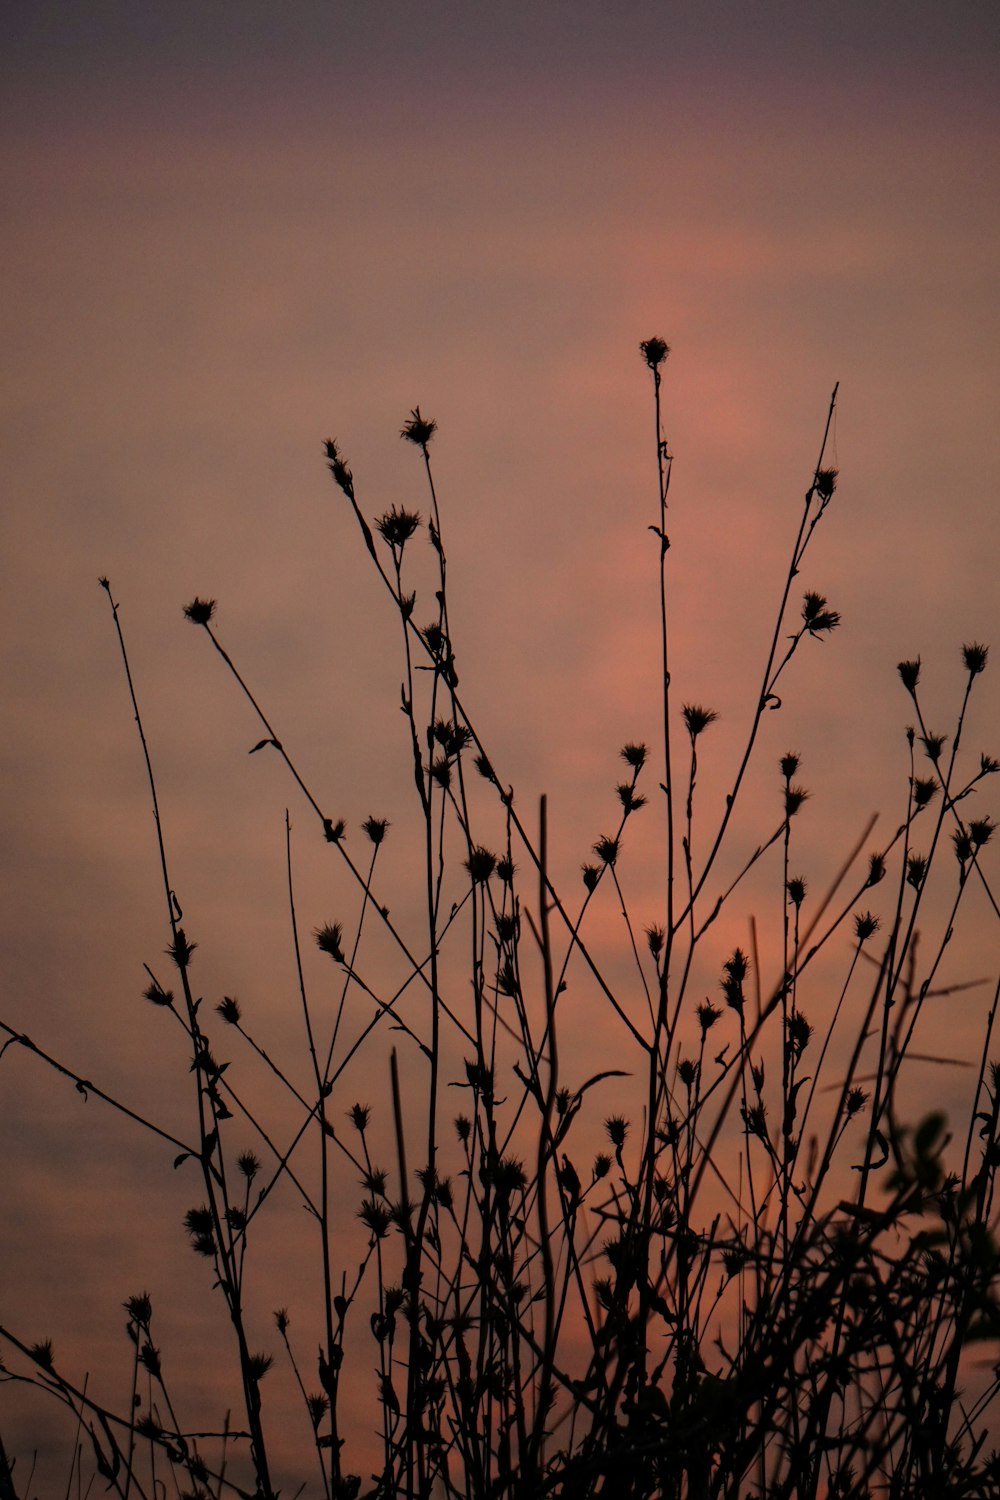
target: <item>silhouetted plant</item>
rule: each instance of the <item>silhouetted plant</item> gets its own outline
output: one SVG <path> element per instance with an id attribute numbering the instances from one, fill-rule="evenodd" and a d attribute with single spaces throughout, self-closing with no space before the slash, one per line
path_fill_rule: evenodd
<path id="1" fill-rule="evenodd" d="M 614 821 L 588 833 L 581 892 L 558 889 L 550 871 L 547 802 L 529 818 L 479 735 L 459 673 L 449 613 L 447 556 L 429 449 L 438 429 L 415 408 L 401 430 L 424 462 L 428 516 L 393 505 L 371 521 L 337 442 L 325 454 L 400 625 L 405 725 L 420 827 L 422 932 L 402 931 L 385 900 L 377 866 L 392 825 L 369 813 L 352 844 L 349 819 L 329 815 L 221 642 L 213 600 L 185 606 L 261 720 L 260 750 L 277 752 L 358 891 L 355 912 L 316 922 L 313 940 L 337 972 L 340 999 L 332 1023 L 319 1020 L 304 978 L 286 814 L 289 903 L 310 1082 L 303 1090 L 257 1042 L 238 1002 L 227 995 L 206 1018 L 190 981 L 198 950 L 185 931 L 166 852 L 153 773 L 111 583 L 103 578 L 148 768 L 169 932 L 170 984 L 150 966 L 145 998 L 188 1037 L 193 1113 L 187 1141 L 145 1120 L 6 1024 L 6 1036 L 170 1145 L 174 1164 L 199 1179 L 183 1226 L 228 1312 L 243 1409 L 234 1427 L 184 1412 L 183 1379 L 154 1340 L 154 1309 L 147 1293 L 126 1298 L 132 1406 L 115 1412 L 61 1366 L 52 1342 L 3 1326 L 4 1374 L 61 1400 L 89 1442 L 100 1481 L 119 1496 L 160 1494 L 168 1469 L 179 1494 L 274 1497 L 272 1449 L 261 1386 L 278 1375 L 248 1334 L 246 1248 L 278 1182 L 289 1183 L 317 1229 L 321 1320 L 298 1337 L 293 1289 L 273 1321 L 314 1447 L 313 1472 L 324 1496 L 675 1500 L 729 1497 L 987 1496 L 1000 1484 L 1000 1458 L 986 1448 L 1000 1365 L 970 1403 L 959 1400 L 963 1351 L 1000 1339 L 1000 1261 L 994 1193 L 1000 1154 L 1000 1065 L 989 1057 L 1000 989 L 991 1002 L 966 1124 L 955 1139 L 939 1111 L 908 1127 L 900 1121 L 899 1085 L 959 907 L 973 885 L 995 918 L 999 914 L 981 857 L 996 828 L 989 816 L 966 817 L 966 798 L 999 767 L 987 754 L 965 771 L 958 755 L 974 681 L 988 665 L 985 645 L 964 646 L 965 692 L 951 736 L 929 731 L 920 695 L 920 658 L 898 666 L 913 711 L 896 833 L 857 867 L 871 824 L 815 902 L 793 830 L 809 796 L 798 751 L 779 758 L 773 810 L 754 808 L 760 843 L 738 855 L 720 895 L 710 892 L 763 723 L 779 708 L 790 661 L 836 630 L 842 617 L 819 591 L 792 598 L 805 556 L 839 484 L 825 456 L 837 389 L 802 510 L 745 741 L 715 824 L 703 835 L 697 772 L 717 710 L 672 699 L 667 520 L 673 460 L 661 419 L 666 342 L 650 337 L 639 346 L 653 382 L 663 736 L 655 747 L 626 742 Z M 770 851 L 781 976 L 767 991 L 752 949 L 728 947 L 714 998 L 698 993 L 696 960 L 744 881 Z M 618 1033 L 614 1064 L 581 1081 L 562 1068 L 563 996 L 579 974 Z M 656 922 L 638 927 L 621 882 L 629 821 L 663 814 L 663 882 Z M 299 1123 L 281 1146 L 241 1087 L 224 1041 L 252 1048 L 289 1095 Z M 344 1098 L 343 1069 L 386 1021 L 395 1032 L 382 1105 Z M 588 941 L 588 915 L 612 886 L 632 980 L 612 979 Z M 850 954 L 832 1014 L 819 1026 L 809 984 L 836 935 Z M 932 879 L 949 894 L 946 918 L 927 959 L 915 947 Z M 378 1429 L 376 1458 L 346 1434 L 374 1358 L 369 1425 Z M 600 1107 L 605 1084 L 635 1074 L 641 1106 L 632 1118 Z M 372 923 L 405 970 L 393 992 L 368 959 Z M 429 591 L 403 580 L 424 529 L 436 571 Z M 375 1006 L 373 1018 L 348 1042 L 344 1006 L 356 994 Z M 336 1185 L 345 1162 L 358 1187 L 347 1213 Z M 420 1136 L 404 1125 L 414 1088 L 424 1109 Z M 14 1493 L 12 1469 L 0 1448 L 0 1495 Z M 348 1345 L 348 1328 L 371 1340 L 369 1356 Z M 887 891 L 879 913 L 867 909 L 876 885 Z"/>

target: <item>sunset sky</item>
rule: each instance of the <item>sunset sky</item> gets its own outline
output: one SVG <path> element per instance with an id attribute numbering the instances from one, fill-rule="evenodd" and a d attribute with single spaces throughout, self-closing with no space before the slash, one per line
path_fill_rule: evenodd
<path id="1" fill-rule="evenodd" d="M 736 764 L 834 382 L 841 383 L 830 454 L 841 480 L 799 583 L 827 595 L 844 623 L 828 642 L 807 641 L 764 739 L 753 796 L 775 799 L 739 832 L 744 853 L 778 818 L 776 757 L 796 747 L 812 797 L 800 831 L 802 868 L 821 890 L 875 811 L 887 841 L 905 812 L 907 700 L 894 665 L 920 654 L 933 728 L 950 733 L 963 688 L 962 642 L 994 643 L 965 728 L 968 753 L 1000 755 L 997 82 L 999 13 L 995 4 L 887 3 L 456 3 L 13 0 L 0 19 L 3 227 L 4 678 L 3 977 L 0 1017 L 92 1080 L 183 1132 L 188 1115 L 183 1050 L 168 1071 L 163 1018 L 138 998 L 169 937 L 141 755 L 101 575 L 118 599 L 160 795 L 172 871 L 208 1002 L 237 992 L 276 1046 L 296 998 L 285 891 L 284 810 L 291 809 L 303 929 L 336 916 L 347 891 L 279 758 L 246 753 L 263 731 L 182 607 L 196 595 L 218 599 L 218 631 L 323 805 L 355 827 L 370 813 L 391 817 L 404 851 L 414 798 L 399 698 L 398 628 L 322 456 L 325 437 L 341 442 L 369 517 L 404 503 L 427 512 L 419 456 L 397 434 L 414 405 L 432 418 L 457 655 L 466 705 L 527 820 L 548 793 L 555 873 L 575 890 L 592 842 L 612 824 L 624 741 L 657 738 L 656 483 L 651 387 L 637 344 L 653 333 L 669 340 L 664 421 L 674 457 L 670 517 L 675 697 L 718 709 L 702 772 L 707 825 Z M 180 1229 L 170 1160 L 14 1046 L 0 1065 L 0 1321 L 52 1339 L 77 1377 L 121 1359 L 108 1399 L 126 1388 L 120 1301 L 141 1286 L 178 1303 L 178 1341 L 211 1304 Z M 0 1435 L 26 1475 L 34 1446 L 65 1480 L 69 1432 L 0 1384 Z M 996 930 L 980 898 L 955 932 L 947 976 L 997 979 Z M 976 1053 L 985 990 L 929 1020 L 926 1045 Z M 641 921 L 658 917 L 653 823 L 629 876 Z M 387 843 L 385 875 L 393 906 L 407 914 L 407 867 Z M 948 1099 L 964 1080 L 937 1070 L 925 1082 Z M 385 1093 L 384 1052 L 357 1093 Z M 584 1018 L 579 1031 L 598 1052 L 612 1040 Z M 1000 818 L 996 779 L 975 804 Z"/>

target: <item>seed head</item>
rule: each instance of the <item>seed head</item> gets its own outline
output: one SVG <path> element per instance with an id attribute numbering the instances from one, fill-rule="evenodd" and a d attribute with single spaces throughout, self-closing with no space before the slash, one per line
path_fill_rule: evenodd
<path id="1" fill-rule="evenodd" d="M 474 884 L 486 884 L 496 869 L 496 855 L 486 848 L 481 846 L 475 846 L 464 864 Z"/>
<path id="2" fill-rule="evenodd" d="M 622 749 L 620 753 L 623 759 L 637 772 L 642 769 L 648 753 L 646 745 L 641 743 L 636 744 L 628 743 Z"/>
<path id="3" fill-rule="evenodd" d="M 640 350 L 643 358 L 649 368 L 655 371 L 660 367 L 670 353 L 670 347 L 661 337 L 654 336 L 640 342 Z"/>
<path id="4" fill-rule="evenodd" d="M 437 428 L 437 423 L 432 420 L 423 418 L 418 406 L 411 411 L 410 416 L 404 424 L 401 430 L 400 437 L 425 450 Z"/>
<path id="5" fill-rule="evenodd" d="M 609 1138 L 614 1146 L 619 1149 L 624 1145 L 629 1129 L 628 1121 L 623 1116 L 614 1115 L 605 1119 L 604 1126 Z"/>
<path id="6" fill-rule="evenodd" d="M 629 783 L 618 784 L 616 790 L 626 815 L 646 805 L 647 801 L 645 796 L 635 792 L 634 787 Z"/>
<path id="7" fill-rule="evenodd" d="M 791 777 L 796 773 L 800 765 L 800 758 L 798 754 L 794 752 L 788 752 L 781 758 L 780 767 L 782 774 L 786 781 L 790 781 Z"/>
<path id="8" fill-rule="evenodd" d="M 865 886 L 873 886 L 878 883 L 884 878 L 886 871 L 884 856 L 880 853 L 873 853 L 869 860 L 869 873 Z"/>
<path id="9" fill-rule="evenodd" d="M 723 1013 L 707 999 L 697 1007 L 697 1015 L 703 1037 L 711 1029 Z"/>
<path id="10" fill-rule="evenodd" d="M 935 765 L 939 761 L 942 751 L 947 739 L 947 735 L 939 735 L 930 734 L 920 737 L 928 757 Z"/>
<path id="11" fill-rule="evenodd" d="M 714 710 L 705 708 L 697 704 L 689 704 L 683 706 L 683 716 L 692 744 L 699 735 L 712 723 L 718 719 L 718 713 Z"/>
<path id="12" fill-rule="evenodd" d="M 395 550 L 401 551 L 407 542 L 414 534 L 422 522 L 419 513 L 399 509 L 395 505 L 375 521 L 376 528 L 388 544 Z"/>
<path id="13" fill-rule="evenodd" d="M 846 1102 L 846 1111 L 849 1117 L 855 1116 L 864 1108 L 868 1101 L 868 1094 L 860 1087 L 853 1087 L 849 1090 Z"/>
<path id="14" fill-rule="evenodd" d="M 258 1157 L 252 1152 L 248 1151 L 240 1155 L 237 1160 L 238 1170 L 248 1183 L 253 1181 L 260 1169 L 261 1163 Z"/>
<path id="15" fill-rule="evenodd" d="M 665 931 L 662 926 L 650 925 L 645 929 L 648 947 L 652 958 L 657 959 L 662 951 L 665 939 Z"/>
<path id="16" fill-rule="evenodd" d="M 215 615 L 216 605 L 216 600 L 206 600 L 196 597 L 192 602 L 184 607 L 184 614 L 191 622 L 203 626 L 207 626 Z"/>
<path id="17" fill-rule="evenodd" d="M 790 819 L 799 811 L 805 800 L 807 800 L 810 794 L 804 787 L 787 785 L 784 789 L 785 817 Z"/>
<path id="18" fill-rule="evenodd" d="M 603 835 L 593 846 L 593 851 L 605 865 L 612 865 L 616 862 L 619 852 L 619 840 Z"/>
<path id="19" fill-rule="evenodd" d="M 863 942 L 872 936 L 879 928 L 880 922 L 878 917 L 867 911 L 864 914 L 855 914 L 855 930 L 858 941 Z"/>
<path id="20" fill-rule="evenodd" d="M 346 464 L 335 440 L 330 439 L 325 442 L 325 450 L 330 471 L 335 481 L 347 498 L 353 502 L 355 498 L 353 484 L 353 477 L 350 469 Z"/>
<path id="21" fill-rule="evenodd" d="M 933 778 L 914 778 L 911 782 L 914 806 L 918 809 L 926 806 L 932 801 L 938 790 L 938 782 Z"/>
<path id="22" fill-rule="evenodd" d="M 801 877 L 793 877 L 787 883 L 786 887 L 789 899 L 796 908 L 800 908 L 804 900 L 807 888 L 805 880 Z"/>
<path id="23" fill-rule="evenodd" d="M 897 668 L 901 681 L 908 692 L 914 696 L 919 681 L 921 665 L 921 660 L 918 656 L 915 660 L 909 660 L 898 663 Z"/>
<path id="24" fill-rule="evenodd" d="M 968 826 L 969 837 L 973 847 L 977 850 L 988 842 L 995 830 L 996 826 L 988 816 L 983 818 L 971 821 Z"/>
<path id="25" fill-rule="evenodd" d="M 314 931 L 314 936 L 320 950 L 328 954 L 338 963 L 342 964 L 346 962 L 342 946 L 343 931 L 341 922 L 326 923 Z"/>
<path id="26" fill-rule="evenodd" d="M 241 1010 L 236 998 L 226 996 L 216 1007 L 217 1012 L 227 1024 L 236 1025 L 241 1021 Z"/>
<path id="27" fill-rule="evenodd" d="M 974 642 L 963 646 L 963 658 L 966 668 L 971 676 L 979 675 L 985 668 L 988 656 L 988 647 L 978 642 Z"/>
<path id="28" fill-rule="evenodd" d="M 153 1004 L 164 1007 L 172 1006 L 174 999 L 173 991 L 162 988 L 155 979 L 143 992 L 144 997 Z"/>
<path id="29" fill-rule="evenodd" d="M 910 854 L 907 859 L 907 870 L 906 881 L 918 891 L 927 873 L 928 864 L 925 857 L 915 854 Z"/>
<path id="30" fill-rule="evenodd" d="M 819 593 L 807 592 L 804 597 L 802 616 L 805 628 L 813 636 L 834 630 L 842 622 L 839 612 L 827 608 L 827 599 Z"/>
<path id="31" fill-rule="evenodd" d="M 829 502 L 835 490 L 839 471 L 835 468 L 817 470 L 814 480 L 814 489 L 824 503 Z"/>
<path id="32" fill-rule="evenodd" d="M 380 819 L 370 816 L 362 825 L 363 830 L 376 847 L 381 844 L 385 837 L 387 830 L 390 825 L 388 819 Z"/>

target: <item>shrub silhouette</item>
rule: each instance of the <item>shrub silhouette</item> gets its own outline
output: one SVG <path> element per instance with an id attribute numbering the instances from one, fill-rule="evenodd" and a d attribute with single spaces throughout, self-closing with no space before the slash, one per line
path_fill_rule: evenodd
<path id="1" fill-rule="evenodd" d="M 547 803 L 524 809 L 477 730 L 449 615 L 447 555 L 431 457 L 437 426 L 414 408 L 401 431 L 425 471 L 426 514 L 396 506 L 372 516 L 338 442 L 325 443 L 326 461 L 399 622 L 405 724 L 417 818 L 415 896 L 423 922 L 395 920 L 381 878 L 380 853 L 396 832 L 385 818 L 350 819 L 311 786 L 218 634 L 215 601 L 197 598 L 184 608 L 259 717 L 262 735 L 250 752 L 277 754 L 358 894 L 355 907 L 318 920 L 311 939 L 337 978 L 339 1007 L 329 1024 L 309 997 L 287 814 L 289 895 L 308 1083 L 260 1046 L 234 997 L 206 1009 L 197 991 L 198 947 L 183 923 L 115 594 L 104 578 L 150 783 L 169 932 L 167 968 L 148 967 L 149 1024 L 182 1027 L 190 1053 L 191 1127 L 185 1139 L 145 1120 L 5 1022 L 5 1049 L 18 1045 L 164 1140 L 168 1166 L 199 1180 L 182 1227 L 227 1311 L 242 1407 L 234 1422 L 186 1408 L 183 1375 L 157 1345 L 153 1301 L 143 1292 L 125 1299 L 133 1402 L 121 1411 L 59 1363 L 57 1342 L 5 1324 L 0 1330 L 5 1375 L 64 1403 L 105 1487 L 119 1496 L 160 1494 L 166 1473 L 182 1495 L 276 1496 L 275 1433 L 261 1389 L 284 1367 L 302 1401 L 301 1480 L 326 1497 L 633 1497 L 987 1496 L 1000 1482 L 988 1427 L 1000 1366 L 963 1401 L 967 1348 L 1000 1338 L 994 1185 L 1000 1154 L 1000 1066 L 989 1058 L 999 990 L 993 990 L 966 1120 L 900 1120 L 899 1089 L 960 903 L 975 900 L 998 915 L 982 858 L 995 826 L 965 800 L 999 768 L 985 753 L 968 766 L 959 748 L 986 646 L 963 647 L 964 697 L 950 739 L 928 730 L 917 658 L 897 668 L 912 716 L 896 833 L 876 850 L 836 851 L 822 900 L 799 870 L 794 823 L 808 798 L 799 755 L 789 749 L 774 769 L 775 810 L 751 809 L 759 833 L 717 891 L 762 726 L 781 706 L 791 661 L 837 631 L 841 616 L 818 591 L 794 597 L 803 562 L 838 487 L 826 454 L 837 389 L 803 504 L 749 728 L 714 826 L 699 803 L 698 778 L 718 712 L 671 692 L 668 505 L 673 464 L 660 408 L 668 345 L 655 337 L 640 344 L 654 405 L 662 741 L 622 746 L 614 823 L 591 830 L 578 888 L 558 888 L 550 869 Z M 247 1250 L 279 1184 L 295 1194 L 318 1233 L 316 1317 L 300 1340 L 295 1297 L 274 1314 L 275 1351 L 258 1351 L 249 1332 L 256 1289 Z M 714 999 L 698 989 L 704 956 L 755 872 L 769 879 L 781 965 L 768 989 L 755 954 L 734 942 L 716 969 Z M 641 929 L 622 883 L 635 818 L 662 820 L 660 919 Z M 564 1063 L 569 987 L 585 988 L 587 1025 L 608 1030 L 608 1065 L 585 1078 Z M 297 1122 L 287 1138 L 269 1127 L 240 1078 L 239 1056 L 250 1048 L 274 1075 Z M 381 1104 L 345 1097 L 345 1064 L 392 1030 Z M 838 942 L 845 958 L 836 1001 L 819 1019 L 811 984 Z M 600 902 L 620 912 L 623 960 L 608 964 L 592 920 Z M 933 885 L 947 912 L 928 957 L 915 947 Z M 601 1096 L 626 1075 L 633 1080 L 634 1112 L 605 1112 Z M 11 1458 L 0 1446 L 0 1497 L 19 1493 Z M 352 1035 L 346 1008 L 361 998 L 368 1018 Z"/>

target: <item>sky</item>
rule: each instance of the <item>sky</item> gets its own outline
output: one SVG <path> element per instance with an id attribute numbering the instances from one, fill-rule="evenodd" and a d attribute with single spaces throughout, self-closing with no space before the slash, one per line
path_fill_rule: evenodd
<path id="1" fill-rule="evenodd" d="M 889 838 L 905 807 L 907 702 L 894 664 L 920 654 L 934 727 L 950 732 L 964 684 L 960 646 L 997 634 L 997 9 L 989 4 L 576 4 L 63 3 L 15 0 L 0 17 L 3 225 L 3 832 L 0 859 L 4 1019 L 78 1071 L 182 1128 L 184 1061 L 139 995 L 167 940 L 148 792 L 101 575 L 120 604 L 178 892 L 200 946 L 206 997 L 239 992 L 278 1046 L 294 996 L 285 883 L 284 808 L 290 808 L 303 925 L 325 921 L 349 896 L 277 757 L 246 755 L 262 731 L 182 606 L 196 595 L 218 599 L 218 631 L 324 805 L 356 827 L 369 813 L 392 818 L 401 852 L 385 877 L 405 918 L 412 793 L 399 705 L 398 630 L 321 452 L 327 436 L 343 445 L 366 513 L 427 504 L 417 455 L 397 435 L 415 405 L 440 424 L 433 444 L 459 668 L 469 713 L 528 819 L 548 794 L 554 869 L 569 886 L 614 813 L 621 744 L 657 736 L 656 473 L 650 383 L 637 344 L 653 333 L 669 340 L 664 423 L 674 457 L 669 528 L 675 699 L 719 710 L 701 765 L 706 823 L 732 777 L 834 384 L 840 382 L 830 453 L 841 478 L 800 580 L 843 614 L 841 629 L 797 659 L 780 713 L 767 725 L 736 854 L 777 814 L 776 757 L 797 747 L 812 795 L 801 831 L 801 861 L 820 890 L 874 812 Z M 119 1303 L 143 1282 L 170 1307 L 179 1344 L 213 1316 L 207 1287 L 193 1287 L 168 1160 L 18 1048 L 0 1059 L 0 1320 L 20 1319 L 28 1341 L 51 1335 L 77 1373 L 126 1359 Z M 65 1475 L 66 1432 L 0 1385 L 0 1436 L 27 1470 L 31 1449 Z M 996 975 L 996 931 L 981 900 L 959 923 L 943 969 L 953 980 Z M 979 989 L 929 1019 L 926 1045 L 975 1054 L 986 1004 Z M 965 747 L 1000 755 L 1000 699 L 994 662 L 977 684 Z M 636 836 L 628 875 L 641 921 L 656 920 L 658 859 L 653 826 Z M 580 1067 L 614 1040 L 586 1017 L 572 1043 Z M 279 1211 L 265 1262 L 297 1231 L 294 1204 Z M 940 1069 L 919 1086 L 959 1100 L 964 1075 Z M 609 955 L 621 936 L 612 906 L 593 920 Z M 385 1092 L 384 1051 L 356 1087 Z"/>

